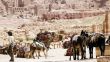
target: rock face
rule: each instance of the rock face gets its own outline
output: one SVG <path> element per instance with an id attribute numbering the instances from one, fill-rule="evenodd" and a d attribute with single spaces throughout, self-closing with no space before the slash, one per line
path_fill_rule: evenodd
<path id="1" fill-rule="evenodd" d="M 20 14 L 25 14 L 23 13 L 28 14 L 26 13 L 30 14 L 34 14 L 31 12 L 33 12 L 32 8 L 36 6 L 34 5 L 37 5 L 39 10 L 38 14 L 40 11 L 47 12 L 45 11 L 50 11 L 54 9 L 56 10 L 63 9 L 72 9 L 85 10 L 94 9 L 105 8 L 109 9 L 110 7 L 109 3 L 110 1 L 106 0 L 98 0 L 100 1 L 94 0 L 26 0 L 28 1 L 22 0 L 6 0 L 8 1 L 4 0 L 0 0 L 0 3 L 3 3 L 1 4 L 0 5 L 2 5 L 0 8 L 2 7 L 6 7 L 1 9 L 5 10 L 6 13 L 11 14 L 15 14 L 19 13 Z M 50 6 L 49 5 L 51 5 L 51 9 Z M 34 13 L 36 13 L 35 11 Z"/>
<path id="2" fill-rule="evenodd" d="M 5 5 L 4 5 L 2 0 L 0 0 L 0 14 L 5 11 L 6 11 Z"/>

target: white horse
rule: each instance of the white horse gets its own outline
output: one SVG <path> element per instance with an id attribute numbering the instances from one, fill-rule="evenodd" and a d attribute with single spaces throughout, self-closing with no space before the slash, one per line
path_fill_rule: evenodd
<path id="1" fill-rule="evenodd" d="M 46 59 L 47 57 L 47 53 L 48 49 L 47 48 L 43 42 L 36 42 L 31 44 L 33 45 L 31 46 L 35 47 L 34 53 L 35 52 L 36 52 L 36 56 L 37 56 L 39 60 L 41 50 L 44 54 Z"/>

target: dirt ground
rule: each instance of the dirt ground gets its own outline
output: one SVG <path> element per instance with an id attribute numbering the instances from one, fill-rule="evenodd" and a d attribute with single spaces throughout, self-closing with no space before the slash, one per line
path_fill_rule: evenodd
<path id="1" fill-rule="evenodd" d="M 97 62 L 110 62 L 110 56 L 105 56 L 107 57 L 101 57 L 97 59 Z"/>
<path id="2" fill-rule="evenodd" d="M 110 56 L 110 45 L 105 45 L 105 51 L 104 55 L 106 56 Z M 97 57 L 100 56 L 101 52 L 100 54 L 100 50 L 98 46 L 96 49 L 96 55 Z"/>

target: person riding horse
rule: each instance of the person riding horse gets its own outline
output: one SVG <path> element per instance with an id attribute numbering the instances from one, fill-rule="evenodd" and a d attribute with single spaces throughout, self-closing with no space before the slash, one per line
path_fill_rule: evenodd
<path id="1" fill-rule="evenodd" d="M 30 49 L 32 50 L 32 55 L 34 55 L 35 50 L 38 50 L 38 55 L 39 53 L 38 57 L 39 59 L 40 54 L 40 50 L 44 50 L 43 51 L 45 55 L 46 58 L 47 50 L 48 52 L 50 44 L 50 40 L 51 36 L 49 32 L 43 32 L 45 33 L 39 32 L 41 33 L 38 33 L 34 40 L 33 41 L 33 42 Z M 34 56 L 33 57 L 34 59 Z"/>
<path id="2" fill-rule="evenodd" d="M 36 46 L 37 44 L 40 48 L 40 46 L 45 46 L 45 44 L 43 42 L 43 38 L 42 38 L 44 33 L 40 33 L 42 32 L 38 33 L 36 37 L 33 41 L 33 44 L 34 42 Z"/>

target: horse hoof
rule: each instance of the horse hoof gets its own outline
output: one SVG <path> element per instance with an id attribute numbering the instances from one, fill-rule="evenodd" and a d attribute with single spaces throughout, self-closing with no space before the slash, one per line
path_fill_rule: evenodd
<path id="1" fill-rule="evenodd" d="M 79 59 L 82 60 L 83 60 L 83 58 Z"/>
<path id="2" fill-rule="evenodd" d="M 68 60 L 71 61 L 71 59 Z"/>
<path id="3" fill-rule="evenodd" d="M 15 62 L 13 61 L 8 61 L 11 62 Z"/>
<path id="4" fill-rule="evenodd" d="M 88 59 L 86 58 L 85 58 L 83 59 Z"/>
<path id="5" fill-rule="evenodd" d="M 69 61 L 71 61 L 71 58 L 69 58 Z"/>
<path id="6" fill-rule="evenodd" d="M 90 57 L 90 59 L 93 59 L 93 57 Z"/>
<path id="7" fill-rule="evenodd" d="M 35 57 L 32 58 L 35 59 Z"/>
<path id="8" fill-rule="evenodd" d="M 79 58 L 76 59 L 79 60 Z"/>
<path id="9" fill-rule="evenodd" d="M 76 59 L 77 58 L 73 59 L 76 60 Z"/>
<path id="10" fill-rule="evenodd" d="M 10 60 L 9 62 L 14 62 L 14 60 Z"/>

